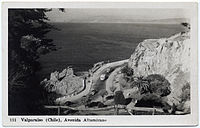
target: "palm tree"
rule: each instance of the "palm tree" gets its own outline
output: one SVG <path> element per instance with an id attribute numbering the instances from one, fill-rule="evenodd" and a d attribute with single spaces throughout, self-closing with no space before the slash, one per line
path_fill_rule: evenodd
<path id="1" fill-rule="evenodd" d="M 150 85 L 148 81 L 149 80 L 147 80 L 142 76 L 141 76 L 137 78 L 138 79 L 132 82 L 132 87 L 136 87 L 140 90 L 141 94 L 142 94 L 149 91 L 149 87 Z"/>

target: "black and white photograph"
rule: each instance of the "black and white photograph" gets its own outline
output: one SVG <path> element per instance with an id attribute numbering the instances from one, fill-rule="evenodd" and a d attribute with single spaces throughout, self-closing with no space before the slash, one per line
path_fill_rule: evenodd
<path id="1" fill-rule="evenodd" d="M 8 27 L 8 59 L 7 94 L 8 109 L 7 107 L 8 116 L 54 116 L 58 117 L 89 116 L 95 117 L 104 116 L 112 116 L 116 117 L 124 116 L 133 117 L 144 116 L 150 118 L 162 115 L 163 118 L 168 115 L 175 116 L 189 116 L 193 111 L 191 105 L 191 98 L 193 94 L 192 88 L 198 81 L 192 82 L 191 79 L 197 80 L 197 74 L 191 75 L 196 67 L 191 66 L 191 62 L 197 64 L 193 48 L 197 46 L 197 42 L 193 41 L 194 36 L 191 31 L 195 29 L 191 16 L 191 12 L 188 8 L 172 7 L 158 8 L 152 7 L 144 8 L 140 7 L 138 8 L 96 7 L 79 7 L 75 8 L 59 6 L 61 7 L 48 7 L 42 8 L 33 7 L 29 8 L 17 7 L 10 7 L 7 9 Z M 87 118 L 88 123 L 94 119 Z"/>

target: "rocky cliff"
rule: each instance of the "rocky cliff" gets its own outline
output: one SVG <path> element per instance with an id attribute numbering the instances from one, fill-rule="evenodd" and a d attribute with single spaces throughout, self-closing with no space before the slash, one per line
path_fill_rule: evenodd
<path id="1" fill-rule="evenodd" d="M 188 32 L 183 32 L 178 34 L 171 36 L 173 37 L 158 39 L 149 39 L 145 40 L 139 44 L 135 50 L 135 51 L 131 56 L 129 60 L 128 66 L 134 70 L 134 74 L 137 76 L 146 76 L 152 74 L 160 74 L 164 76 L 171 84 L 172 93 L 168 96 L 168 102 L 172 105 L 173 103 L 180 106 L 181 103 L 184 108 L 185 109 L 189 109 L 189 99 L 183 99 L 183 96 L 186 88 L 188 89 L 187 85 L 189 85 L 190 81 L 190 33 Z M 188 90 L 187 91 L 187 93 L 191 93 Z"/>
<path id="2" fill-rule="evenodd" d="M 51 73 L 49 81 L 47 78 L 42 81 L 41 84 L 48 92 L 55 92 L 57 94 L 64 95 L 68 95 L 73 94 L 77 92 L 82 91 L 83 87 L 83 78 L 81 78 L 77 76 L 75 76 L 72 68 L 69 68 L 65 69 L 61 72 L 56 71 L 52 73 Z"/>

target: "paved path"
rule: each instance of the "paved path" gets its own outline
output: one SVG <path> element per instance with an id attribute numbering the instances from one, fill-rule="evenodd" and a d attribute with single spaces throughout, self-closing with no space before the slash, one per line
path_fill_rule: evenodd
<path id="1" fill-rule="evenodd" d="M 75 101 L 88 94 L 89 93 L 92 86 L 92 83 L 86 82 L 87 80 L 85 81 L 84 79 L 83 82 L 84 83 L 86 87 L 85 86 L 85 90 L 84 90 L 80 93 L 76 95 L 72 96 L 64 96 L 56 99 L 55 103 L 58 104 L 62 105 L 63 104 L 68 101 L 72 101 L 71 102 Z M 110 63 L 105 64 L 94 73 L 92 77 L 88 78 L 89 79 L 91 80 L 91 78 L 94 84 L 96 84 L 94 83 L 98 81 L 100 76 L 102 73 L 103 72 L 107 69 L 106 68 L 119 66 L 125 64 L 123 63 L 127 63 L 128 61 L 128 59 L 120 61 L 118 61 Z"/>
<path id="2" fill-rule="evenodd" d="M 110 89 L 110 87 L 114 86 L 113 85 L 113 81 L 115 77 L 115 76 L 121 69 L 121 67 L 116 68 L 112 73 L 111 73 L 106 81 L 106 91 L 109 93 L 113 93 Z"/>
<path id="3" fill-rule="evenodd" d="M 128 62 L 128 59 L 120 61 L 119 61 L 108 63 L 104 65 L 96 71 L 93 75 L 93 82 L 95 83 L 99 78 L 102 72 L 103 72 L 107 69 L 106 68 L 119 66 L 123 64 Z"/>

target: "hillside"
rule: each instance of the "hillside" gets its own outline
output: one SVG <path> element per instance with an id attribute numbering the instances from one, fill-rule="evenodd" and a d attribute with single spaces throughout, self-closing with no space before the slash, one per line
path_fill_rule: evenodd
<path id="1" fill-rule="evenodd" d="M 169 38 L 155 39 L 149 39 L 145 40 L 138 45 L 135 51 L 131 56 L 128 63 L 128 66 L 134 70 L 134 75 L 137 76 L 147 76 L 151 74 L 159 74 L 165 76 L 166 79 L 170 82 L 171 86 L 171 94 L 167 96 L 169 105 L 173 105 L 174 104 L 185 111 L 189 111 L 189 99 L 188 99 L 190 92 L 189 93 L 190 86 L 188 86 L 190 82 L 190 38 L 189 32 L 183 33 L 184 32 L 177 34 Z"/>

